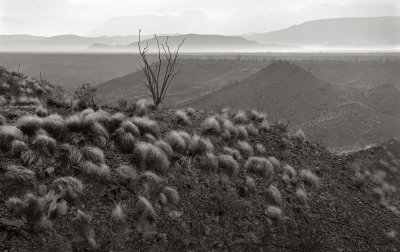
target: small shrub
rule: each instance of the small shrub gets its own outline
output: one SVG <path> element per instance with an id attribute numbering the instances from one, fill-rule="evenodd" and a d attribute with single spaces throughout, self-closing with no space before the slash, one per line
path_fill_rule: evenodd
<path id="1" fill-rule="evenodd" d="M 209 171 L 216 171 L 218 168 L 218 159 L 214 154 L 209 152 L 199 158 L 199 165 L 201 169 Z"/>
<path id="2" fill-rule="evenodd" d="M 49 114 L 48 113 L 47 109 L 43 108 L 43 106 L 39 106 L 35 111 L 35 114 L 40 117 L 45 117 Z"/>
<path id="3" fill-rule="evenodd" d="M 274 206 L 268 206 L 266 210 L 266 213 L 268 217 L 274 220 L 275 220 L 279 221 L 283 219 L 283 214 L 281 208 Z"/>
<path id="4" fill-rule="evenodd" d="M 248 142 L 244 141 L 239 141 L 237 144 L 240 151 L 243 157 L 247 158 L 253 155 L 254 153 L 253 148 Z"/>
<path id="5" fill-rule="evenodd" d="M 250 118 L 252 121 L 261 122 L 267 118 L 267 114 L 263 113 L 261 113 L 255 110 L 251 110 L 250 113 Z"/>
<path id="6" fill-rule="evenodd" d="M 299 139 L 303 141 L 305 141 L 307 139 L 304 133 L 301 129 L 298 129 L 295 134 L 294 136 Z"/>
<path id="7" fill-rule="evenodd" d="M 156 137 L 159 136 L 160 132 L 157 122 L 152 120 L 147 117 L 133 117 L 132 120 L 133 123 L 138 127 L 140 132 L 142 135 L 149 134 L 150 134 Z"/>
<path id="8" fill-rule="evenodd" d="M 128 101 L 125 99 L 119 99 L 118 102 L 118 110 L 124 112 L 125 112 L 128 106 Z"/>
<path id="9" fill-rule="evenodd" d="M 25 142 L 18 140 L 13 140 L 11 143 L 11 152 L 13 156 L 19 158 L 23 152 L 29 150 L 29 148 Z"/>
<path id="10" fill-rule="evenodd" d="M 82 149 L 82 151 L 83 157 L 87 160 L 100 165 L 100 164 L 104 164 L 105 160 L 104 154 L 102 150 L 99 148 L 92 146 L 87 146 Z"/>
<path id="11" fill-rule="evenodd" d="M 160 149 L 154 145 L 150 143 L 143 142 L 139 142 L 136 147 L 133 153 L 132 158 L 133 162 L 142 170 L 152 170 L 156 172 L 164 173 L 168 170 L 170 163 L 166 154 Z"/>
<path id="12" fill-rule="evenodd" d="M 282 203 L 282 196 L 280 190 L 274 185 L 270 185 L 268 189 L 266 191 L 267 198 L 269 203 L 272 204 L 277 205 L 281 205 Z"/>
<path id="13" fill-rule="evenodd" d="M 56 140 L 49 136 L 43 134 L 39 134 L 37 135 L 36 135 L 32 143 L 35 147 L 38 150 L 43 153 L 48 155 L 53 154 L 54 154 L 56 147 Z"/>
<path id="14" fill-rule="evenodd" d="M 170 187 L 165 187 L 163 191 L 163 194 L 167 197 L 168 201 L 174 203 L 172 204 L 177 204 L 179 201 L 179 196 L 178 192 L 174 189 Z"/>
<path id="15" fill-rule="evenodd" d="M 185 140 L 179 132 L 175 131 L 170 131 L 165 138 L 165 141 L 171 146 L 174 151 L 181 154 L 185 152 L 187 148 L 187 145 Z"/>
<path id="16" fill-rule="evenodd" d="M 230 176 L 234 176 L 238 174 L 239 172 L 239 165 L 235 159 L 232 156 L 224 154 L 219 154 L 221 155 L 218 155 L 218 168 L 225 172 Z"/>
<path id="17" fill-rule="evenodd" d="M 260 157 L 251 157 L 246 161 L 245 165 L 245 169 L 251 172 L 253 172 L 261 176 L 267 177 L 274 173 L 274 168 L 270 161 L 264 158 Z"/>
<path id="18" fill-rule="evenodd" d="M 153 222 L 156 220 L 156 213 L 152 205 L 146 198 L 139 196 L 136 205 L 136 215 L 141 219 L 145 219 L 152 223 Z"/>
<path id="19" fill-rule="evenodd" d="M 189 146 L 189 152 L 193 155 L 203 155 L 208 152 L 212 152 L 214 151 L 214 147 L 210 139 L 208 138 L 204 138 L 196 134 L 195 134 L 192 139 Z"/>
<path id="20" fill-rule="evenodd" d="M 175 113 L 176 118 L 178 123 L 184 125 L 190 125 L 191 122 L 188 116 L 185 112 L 186 111 L 181 110 L 177 110 Z"/>
<path id="21" fill-rule="evenodd" d="M 90 83 L 86 83 L 82 85 L 82 86 L 75 90 L 75 94 L 77 98 L 79 101 L 79 108 L 86 108 L 90 107 L 92 108 L 96 108 L 98 107 L 98 103 L 99 101 L 97 97 L 97 88 L 93 87 Z"/>
<path id="22" fill-rule="evenodd" d="M 35 115 L 27 115 L 19 118 L 16 122 L 16 127 L 20 129 L 23 133 L 29 136 L 31 136 L 35 134 L 40 128 L 42 124 L 42 118 L 39 117 Z"/>
<path id="23" fill-rule="evenodd" d="M 301 180 L 305 183 L 314 186 L 318 186 L 320 182 L 320 179 L 310 170 L 301 170 L 299 175 Z"/>
<path id="24" fill-rule="evenodd" d="M 201 128 L 202 126 L 202 133 L 207 134 L 219 134 L 221 129 L 220 130 L 220 125 L 218 121 L 217 121 L 215 117 L 209 117 L 202 123 Z"/>

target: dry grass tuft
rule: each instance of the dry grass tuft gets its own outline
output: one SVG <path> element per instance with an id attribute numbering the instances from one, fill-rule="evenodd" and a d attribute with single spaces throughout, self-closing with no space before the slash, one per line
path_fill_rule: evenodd
<path id="1" fill-rule="evenodd" d="M 56 179 L 52 182 L 51 187 L 52 188 L 63 198 L 74 200 L 78 198 L 83 192 L 84 190 L 84 186 L 82 182 L 77 178 L 70 176 L 66 176 L 68 177 L 61 177 Z"/>
<path id="2" fill-rule="evenodd" d="M 135 181 L 139 178 L 138 175 L 138 174 L 133 166 L 127 165 L 120 165 L 117 169 L 116 171 L 118 175 L 121 179 L 126 181 L 128 182 Z"/>
<path id="3" fill-rule="evenodd" d="M 233 118 L 235 122 L 241 124 L 245 124 L 249 122 L 249 119 L 247 114 L 246 111 L 242 110 L 241 110 L 237 111 L 237 112 Z"/>
<path id="4" fill-rule="evenodd" d="M 58 139 L 63 139 L 66 135 L 67 129 L 65 125 L 65 121 L 60 115 L 56 114 L 53 114 L 43 118 L 42 124 L 42 128 L 46 130 L 49 134 Z"/>
<path id="5" fill-rule="evenodd" d="M 172 148 L 168 143 L 163 140 L 159 140 L 154 143 L 155 147 L 156 146 L 160 149 L 166 154 L 169 159 L 171 159 L 172 158 L 174 154 L 174 150 Z"/>
<path id="6" fill-rule="evenodd" d="M 289 178 L 294 178 L 297 174 L 296 170 L 291 166 L 288 164 L 284 164 L 282 168 L 283 168 L 283 172 L 288 175 L 289 175 Z"/>
<path id="7" fill-rule="evenodd" d="M 283 218 L 283 214 L 281 208 L 274 206 L 268 206 L 265 212 L 266 212 L 267 216 L 270 218 L 274 220 L 281 221 Z"/>
<path id="8" fill-rule="evenodd" d="M 248 142 L 244 141 L 239 141 L 237 144 L 240 151 L 243 157 L 247 159 L 248 157 L 253 156 L 254 153 L 253 148 Z"/>
<path id="9" fill-rule="evenodd" d="M 157 124 L 157 122 L 152 120 L 147 117 L 134 117 L 133 116 L 132 121 L 138 128 L 141 134 L 141 135 L 150 134 L 156 137 L 158 137 L 160 134 L 160 130 Z"/>
<path id="10" fill-rule="evenodd" d="M 239 140 L 247 141 L 249 138 L 248 132 L 245 126 L 241 125 L 240 125 L 236 127 L 237 129 L 237 136 Z"/>
<path id="11" fill-rule="evenodd" d="M 190 125 L 191 123 L 191 122 L 188 116 L 185 111 L 181 110 L 177 110 L 175 113 L 175 117 L 176 117 L 178 123 L 184 125 Z"/>
<path id="12" fill-rule="evenodd" d="M 13 156 L 19 158 L 23 152 L 29 150 L 29 149 L 28 145 L 24 142 L 19 140 L 13 140 L 11 143 L 11 152 Z"/>
<path id="13" fill-rule="evenodd" d="M 206 154 L 201 156 L 199 159 L 199 167 L 204 170 L 209 171 L 216 171 L 218 168 L 218 158 L 212 153 L 206 153 Z"/>
<path id="14" fill-rule="evenodd" d="M 320 181 L 319 177 L 314 174 L 311 170 L 301 170 L 299 176 L 300 176 L 300 180 L 304 182 L 306 184 L 313 186 L 319 186 L 320 182 Z"/>
<path id="15" fill-rule="evenodd" d="M 307 198 L 307 192 L 302 188 L 298 188 L 296 191 L 296 197 L 297 201 L 304 205 L 307 204 L 308 199 Z"/>
<path id="16" fill-rule="evenodd" d="M 239 172 L 239 165 L 235 159 L 231 156 L 226 154 L 222 154 L 218 155 L 218 165 L 219 169 L 220 169 L 226 173 L 230 176 L 234 176 L 238 174 Z"/>
<path id="17" fill-rule="evenodd" d="M 177 131 L 170 131 L 165 138 L 165 142 L 167 142 L 172 148 L 175 152 L 182 154 L 186 151 L 187 147 L 186 141 L 185 140 L 183 136 Z"/>
<path id="18" fill-rule="evenodd" d="M 156 219 L 156 213 L 152 205 L 145 197 L 140 196 L 137 198 L 139 198 L 136 204 L 136 211 L 135 211 L 137 215 L 140 219 L 145 219 L 149 221 L 150 222 L 154 222 Z"/>
<path id="19" fill-rule="evenodd" d="M 245 169 L 249 171 L 257 174 L 264 177 L 267 177 L 273 174 L 274 172 L 274 168 L 270 161 L 264 158 L 260 157 L 251 157 L 246 161 L 245 165 Z"/>
<path id="20" fill-rule="evenodd" d="M 75 132 L 79 132 L 82 131 L 83 127 L 82 122 L 80 116 L 76 114 L 68 117 L 65 122 L 65 125 L 69 131 Z"/>
<path id="21" fill-rule="evenodd" d="M 167 197 L 168 201 L 174 204 L 178 204 L 179 200 L 179 195 L 177 191 L 177 190 L 174 189 L 170 187 L 165 187 L 163 191 L 163 194 Z"/>
<path id="22" fill-rule="evenodd" d="M 143 142 L 139 142 L 136 146 L 132 156 L 132 160 L 137 166 L 141 170 L 152 170 L 161 173 L 165 173 L 169 169 L 170 163 L 167 156 L 161 149 L 154 145 L 150 143 Z"/>
<path id="23" fill-rule="evenodd" d="M 263 144 L 257 144 L 255 148 L 256 150 L 256 152 L 258 155 L 262 155 L 266 154 L 266 150 Z"/>
<path id="24" fill-rule="evenodd" d="M 87 160 L 100 165 L 105 163 L 105 159 L 103 151 L 100 148 L 92 146 L 87 146 L 83 148 L 82 149 L 82 153 L 84 158 Z"/>
<path id="25" fill-rule="evenodd" d="M 16 127 L 12 126 L 4 125 L 5 126 L 0 126 L 0 148 L 7 151 L 7 150 L 11 149 L 11 145 L 12 141 L 17 140 L 22 140 L 23 138 L 23 134 L 21 130 Z"/>
<path id="26" fill-rule="evenodd" d="M 282 205 L 282 196 L 280 190 L 274 185 L 270 185 L 269 187 L 265 192 L 269 203 L 275 205 Z"/>
<path id="27" fill-rule="evenodd" d="M 214 147 L 210 139 L 208 138 L 203 137 L 196 134 L 192 137 L 189 147 L 189 152 L 193 155 L 203 155 L 208 152 L 212 152 L 214 151 Z"/>
<path id="28" fill-rule="evenodd" d="M 80 170 L 84 173 L 91 176 L 95 176 L 101 178 L 109 178 L 111 173 L 110 169 L 107 165 L 103 163 L 101 164 L 97 164 L 90 161 L 84 161 L 79 164 L 79 166 Z"/>
<path id="29" fill-rule="evenodd" d="M 56 140 L 49 136 L 43 134 L 40 134 L 36 135 L 32 143 L 35 147 L 36 149 L 42 153 L 47 155 L 51 155 L 55 153 L 56 146 L 57 144 Z"/>
<path id="30" fill-rule="evenodd" d="M 12 181 L 15 183 L 24 183 L 24 184 L 37 182 L 36 181 L 36 174 L 35 172 L 24 167 L 22 166 L 12 165 L 7 167 L 6 172 L 3 177 L 8 181 Z"/>
<path id="31" fill-rule="evenodd" d="M 115 134 L 115 142 L 119 148 L 123 153 L 132 153 L 135 147 L 137 140 L 130 132 L 126 132 L 122 130 L 117 130 Z"/>
<path id="32" fill-rule="evenodd" d="M 209 117 L 202 123 L 201 128 L 202 126 L 202 133 L 207 134 L 219 134 L 221 130 L 220 124 L 219 123 L 216 119 L 215 117 Z"/>
<path id="33" fill-rule="evenodd" d="M 140 137 L 140 132 L 138 128 L 135 124 L 130 121 L 126 120 L 127 121 L 122 122 L 121 126 L 120 126 L 124 131 L 129 133 L 133 135 L 135 137 Z"/>
<path id="34" fill-rule="evenodd" d="M 46 110 L 43 106 L 40 106 L 36 108 L 35 113 L 37 116 L 42 117 L 46 117 L 48 114 L 47 108 Z"/>
<path id="35" fill-rule="evenodd" d="M 224 146 L 223 149 L 223 153 L 227 154 L 231 156 L 237 161 L 241 161 L 242 159 L 242 157 L 239 151 L 239 150 L 234 149 L 226 146 Z"/>
<path id="36" fill-rule="evenodd" d="M 35 115 L 27 115 L 20 117 L 16 122 L 16 127 L 20 129 L 23 133 L 29 136 L 31 136 L 35 134 L 40 128 L 42 125 L 42 121 L 43 119 Z"/>

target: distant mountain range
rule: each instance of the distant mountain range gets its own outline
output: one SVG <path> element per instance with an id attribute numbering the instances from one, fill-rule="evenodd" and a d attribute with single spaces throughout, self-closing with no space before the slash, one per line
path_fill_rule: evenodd
<path id="1" fill-rule="evenodd" d="M 181 52 L 251 52 L 284 51 L 323 50 L 400 50 L 400 15 L 390 17 L 371 17 L 326 19 L 310 21 L 284 29 L 266 33 L 251 33 L 246 35 L 234 36 L 187 34 L 170 34 L 170 47 L 176 47 L 182 39 L 187 39 Z M 117 36 L 85 37 L 73 35 L 65 35 L 50 37 L 23 35 L 0 35 L 0 51 L 46 51 L 111 52 L 136 52 L 138 36 Z M 155 49 L 155 42 L 151 35 L 141 38 L 150 43 L 150 49 Z M 161 35 L 159 40 L 164 41 L 166 37 Z"/>
<path id="2" fill-rule="evenodd" d="M 281 30 L 265 33 L 245 35 L 245 37 L 250 40 L 256 41 L 260 43 L 274 43 L 284 45 L 294 45 L 309 48 L 375 48 L 385 48 L 400 49 L 400 16 L 394 17 L 375 17 L 347 18 L 327 19 L 310 21 Z"/>

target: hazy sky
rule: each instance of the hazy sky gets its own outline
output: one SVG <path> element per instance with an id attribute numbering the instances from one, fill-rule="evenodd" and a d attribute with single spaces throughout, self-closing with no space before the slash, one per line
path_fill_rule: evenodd
<path id="1" fill-rule="evenodd" d="M 30 34 L 46 36 L 64 34 L 95 35 L 136 34 L 137 27 L 145 27 L 144 33 L 166 33 L 177 32 L 236 34 L 266 31 L 277 29 L 308 20 L 323 18 L 350 16 L 366 16 L 399 15 L 400 0 L 272 0 L 118 0 L 0 0 L 0 34 Z M 123 26 L 119 30 L 115 32 L 115 26 Z M 156 27 L 161 22 L 165 22 L 164 26 Z M 126 17 L 121 19 L 115 19 L 115 17 Z M 134 24 L 132 28 L 125 26 Z"/>

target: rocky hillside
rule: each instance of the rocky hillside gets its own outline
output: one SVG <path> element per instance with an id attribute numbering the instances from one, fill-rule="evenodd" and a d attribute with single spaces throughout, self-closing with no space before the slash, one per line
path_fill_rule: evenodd
<path id="1" fill-rule="evenodd" d="M 33 107 L 20 109 L 2 107 L 0 111 L 0 180 L 0 246 L 0 250 L 61 251 L 161 251 L 227 251 L 395 251 L 399 246 L 399 200 L 393 178 L 386 170 L 360 164 L 366 155 L 355 153 L 344 156 L 334 155 L 321 146 L 307 140 L 303 133 L 289 134 L 285 125 L 273 122 L 264 114 L 253 111 L 235 111 L 225 110 L 215 113 L 201 112 L 193 109 L 153 111 L 137 103 L 132 110 L 118 112 L 110 109 L 94 111 L 90 109 L 74 113 L 68 110 L 49 108 L 35 111 Z M 391 156 L 390 166 L 398 169 L 399 159 L 397 152 L 390 155 L 389 150 L 381 149 L 380 153 Z"/>

